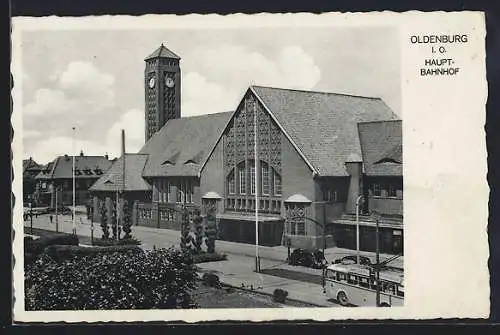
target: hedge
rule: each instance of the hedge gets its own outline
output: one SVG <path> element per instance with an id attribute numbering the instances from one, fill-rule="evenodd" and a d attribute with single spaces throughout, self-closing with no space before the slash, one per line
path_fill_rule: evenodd
<path id="1" fill-rule="evenodd" d="M 25 263 L 28 263 L 42 253 L 48 246 L 55 245 L 73 245 L 77 246 L 79 243 L 78 237 L 72 234 L 58 233 L 54 233 L 54 234 L 43 236 L 37 239 L 33 239 L 25 238 L 24 243 Z"/>
<path id="2" fill-rule="evenodd" d="M 125 239 L 121 239 L 117 241 L 116 240 L 108 239 L 94 239 L 93 244 L 93 245 L 98 246 L 111 246 L 132 245 L 141 245 L 141 241 L 135 238 L 129 238 Z"/>
<path id="3" fill-rule="evenodd" d="M 206 253 L 195 254 L 193 255 L 193 259 L 194 263 L 198 264 L 199 263 L 203 263 L 217 261 L 222 261 L 227 260 L 227 256 L 226 254 L 212 253 L 208 253 L 204 252 Z"/>
<path id="4" fill-rule="evenodd" d="M 196 287 L 197 274 L 191 256 L 173 248 L 138 252 L 129 251 L 104 254 L 99 253 L 58 262 L 48 255 L 44 254 L 25 270 L 25 306 L 27 310 L 99 310 L 122 309 L 188 308 L 194 307 L 192 296 Z"/>
<path id="5" fill-rule="evenodd" d="M 140 247 L 136 246 L 121 246 L 99 247 L 88 247 L 68 245 L 51 245 L 46 248 L 44 252 L 47 256 L 51 257 L 54 261 L 59 262 L 87 256 L 95 255 L 100 254 L 111 254 L 117 252 L 126 252 L 139 253 L 144 251 Z"/>

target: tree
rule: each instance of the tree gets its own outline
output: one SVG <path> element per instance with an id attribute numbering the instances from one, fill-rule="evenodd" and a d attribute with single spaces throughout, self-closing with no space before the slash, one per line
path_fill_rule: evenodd
<path id="1" fill-rule="evenodd" d="M 124 199 L 123 206 L 123 230 L 125 234 L 123 238 L 126 239 L 130 239 L 131 237 L 130 232 L 131 234 L 131 213 L 130 208 L 128 205 L 128 201 Z"/>
<path id="2" fill-rule="evenodd" d="M 205 242 L 207 246 L 207 252 L 210 253 L 215 253 L 215 243 L 217 236 L 217 229 L 216 218 L 215 209 L 211 207 L 208 211 L 206 221 L 206 225 L 205 232 L 206 238 Z"/>
<path id="3" fill-rule="evenodd" d="M 103 232 L 102 239 L 105 240 L 109 239 L 109 230 L 106 207 L 104 201 L 100 200 L 99 201 L 99 212 L 100 216 L 101 226 Z"/>
<path id="4" fill-rule="evenodd" d="M 112 202 L 111 207 L 111 214 L 110 223 L 112 231 L 113 236 L 113 240 L 116 240 L 117 238 L 118 231 L 116 230 L 118 229 L 117 224 L 117 207 L 114 202 Z"/>
<path id="5" fill-rule="evenodd" d="M 201 216 L 200 210 L 196 209 L 194 212 L 194 217 L 193 221 L 195 230 L 195 238 L 194 242 L 195 252 L 196 254 L 200 254 L 202 250 L 203 236 L 203 219 Z"/>
<path id="6" fill-rule="evenodd" d="M 180 245 L 182 250 L 190 250 L 191 248 L 192 240 L 192 236 L 190 235 L 190 231 L 189 214 L 186 208 L 183 208 L 182 212 L 181 213 L 181 241 Z"/>

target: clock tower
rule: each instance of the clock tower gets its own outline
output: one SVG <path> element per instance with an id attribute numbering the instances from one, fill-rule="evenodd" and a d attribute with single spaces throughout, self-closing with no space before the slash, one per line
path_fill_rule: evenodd
<path id="1" fill-rule="evenodd" d="M 158 131 L 163 127 L 168 120 L 181 117 L 180 109 L 181 97 L 180 83 L 181 79 L 180 62 L 180 57 L 162 45 L 145 59 L 145 71 L 144 75 L 145 81 L 145 140 L 147 141 Z"/>

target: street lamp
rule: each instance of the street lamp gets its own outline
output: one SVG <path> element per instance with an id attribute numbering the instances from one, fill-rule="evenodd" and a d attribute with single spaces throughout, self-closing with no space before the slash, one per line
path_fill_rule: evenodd
<path id="1" fill-rule="evenodd" d="M 356 200 L 356 242 L 357 260 L 357 264 L 360 264 L 360 238 L 359 233 L 360 235 L 359 218 L 359 209 L 360 201 L 363 197 L 361 194 Z"/>
<path id="2" fill-rule="evenodd" d="M 30 231 L 32 235 L 33 233 L 33 219 L 32 206 L 31 197 L 27 198 L 29 199 L 30 211 Z"/>
<path id="3" fill-rule="evenodd" d="M 73 232 L 76 236 L 76 227 L 75 218 L 76 220 L 75 213 L 75 183 L 75 155 L 75 127 L 72 127 L 73 132 L 72 141 L 73 152 L 72 167 L 72 175 L 73 199 L 73 207 L 72 211 L 73 215 L 72 216 Z"/>
<path id="4" fill-rule="evenodd" d="M 381 216 L 379 212 L 377 211 L 372 211 L 372 218 L 375 219 L 376 225 L 376 231 L 375 235 L 376 239 L 376 266 L 375 271 L 376 279 L 376 306 L 379 307 L 380 305 L 380 289 L 381 291 L 380 284 L 380 260 L 379 239 L 379 224 Z"/>

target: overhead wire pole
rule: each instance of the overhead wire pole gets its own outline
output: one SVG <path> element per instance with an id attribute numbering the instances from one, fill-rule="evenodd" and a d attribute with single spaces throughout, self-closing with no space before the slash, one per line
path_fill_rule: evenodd
<path id="1" fill-rule="evenodd" d="M 73 203 L 72 214 L 73 212 L 72 218 L 73 234 L 77 235 L 76 234 L 76 223 L 75 225 L 76 216 L 75 218 L 76 211 L 75 196 L 76 198 L 75 187 L 76 183 L 75 182 L 75 158 L 76 160 L 75 153 L 75 127 L 72 127 L 73 133 L 73 148 L 72 171 L 73 197 Z"/>
<path id="2" fill-rule="evenodd" d="M 258 138 L 257 134 L 258 134 L 257 120 L 258 122 L 256 106 L 255 100 L 253 103 L 254 125 L 254 167 L 255 199 L 255 219 L 256 225 L 255 223 L 256 246 L 256 272 L 260 272 L 260 268 L 259 245 L 259 213 L 258 184 L 259 186 L 258 180 L 259 172 L 258 168 L 259 164 L 258 165 L 259 160 L 258 149 Z"/>

